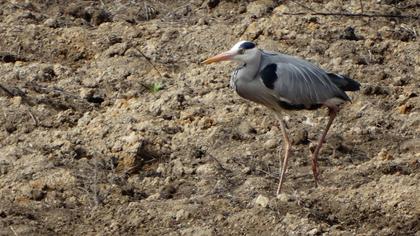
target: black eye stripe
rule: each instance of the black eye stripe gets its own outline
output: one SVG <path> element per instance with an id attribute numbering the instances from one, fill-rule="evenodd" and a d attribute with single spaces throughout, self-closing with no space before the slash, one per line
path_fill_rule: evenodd
<path id="1" fill-rule="evenodd" d="M 240 47 L 240 48 L 247 49 L 251 49 L 255 47 L 256 45 L 254 43 L 250 42 L 245 42 L 241 44 Z"/>

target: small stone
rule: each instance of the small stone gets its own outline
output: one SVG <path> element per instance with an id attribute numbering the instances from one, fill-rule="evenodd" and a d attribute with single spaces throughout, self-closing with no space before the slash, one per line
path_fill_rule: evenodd
<path id="1" fill-rule="evenodd" d="M 14 106 L 20 106 L 22 103 L 22 97 L 20 96 L 16 96 L 12 98 L 12 102 Z"/>
<path id="2" fill-rule="evenodd" d="M 17 129 L 16 125 L 11 122 L 12 121 L 6 121 L 5 125 L 5 129 L 8 133 L 12 133 L 17 130 Z"/>
<path id="3" fill-rule="evenodd" d="M 190 217 L 190 213 L 189 212 L 184 210 L 185 209 L 182 209 L 176 212 L 176 221 L 185 220 L 183 219 L 188 219 Z"/>
<path id="4" fill-rule="evenodd" d="M 103 23 L 107 22 L 111 22 L 112 20 L 112 15 L 107 11 L 103 9 L 96 9 L 93 13 L 91 18 L 91 22 L 92 24 L 97 26 Z"/>
<path id="5" fill-rule="evenodd" d="M 299 130 L 292 138 L 292 144 L 296 145 L 303 144 L 307 144 L 309 143 L 308 136 L 308 132 L 305 130 Z"/>
<path id="6" fill-rule="evenodd" d="M 270 139 L 266 141 L 263 145 L 264 148 L 270 149 L 274 148 L 278 146 L 278 140 L 274 139 Z"/>
<path id="7" fill-rule="evenodd" d="M 289 196 L 287 194 L 283 193 L 282 193 L 278 195 L 277 194 L 277 199 L 278 199 L 283 202 L 288 202 L 289 200 Z"/>
<path id="8" fill-rule="evenodd" d="M 251 172 L 251 168 L 250 167 L 246 167 L 244 168 L 240 171 L 244 174 L 250 174 Z"/>
<path id="9" fill-rule="evenodd" d="M 317 235 L 319 233 L 319 229 L 317 228 L 315 228 L 307 232 L 307 235 Z"/>
<path id="10" fill-rule="evenodd" d="M 393 158 L 394 157 L 390 154 L 388 152 L 386 149 L 383 149 L 378 153 L 377 158 L 381 160 L 392 160 Z"/>
<path id="11" fill-rule="evenodd" d="M 128 48 L 128 44 L 125 42 L 123 43 L 117 43 L 111 46 L 106 50 L 104 51 L 104 55 L 107 57 L 122 56 L 126 52 Z"/>
<path id="12" fill-rule="evenodd" d="M 164 165 L 165 164 L 160 163 L 158 166 L 157 170 L 156 168 L 156 173 L 160 174 L 164 174 L 166 170 L 166 169 Z"/>
<path id="13" fill-rule="evenodd" d="M 207 2 L 207 6 L 211 9 L 217 7 L 217 6 L 220 2 L 220 0 L 208 0 Z"/>
<path id="14" fill-rule="evenodd" d="M 59 24 L 57 20 L 53 18 L 48 18 L 48 19 L 44 21 L 44 25 L 51 28 L 58 28 Z"/>
<path id="15" fill-rule="evenodd" d="M 344 31 L 340 37 L 341 39 L 352 40 L 359 40 L 359 36 L 358 38 L 355 33 L 355 29 L 352 27 L 347 27 Z"/>
<path id="16" fill-rule="evenodd" d="M 262 195 L 260 195 L 256 198 L 255 203 L 255 204 L 260 206 L 264 208 L 268 206 L 269 200 L 269 198 Z"/>
<path id="17" fill-rule="evenodd" d="M 199 175 L 207 176 L 215 173 L 216 171 L 213 164 L 209 163 L 208 163 L 201 165 L 197 167 L 196 172 Z"/>
<path id="18" fill-rule="evenodd" d="M 398 107 L 398 112 L 401 114 L 407 114 L 411 111 L 413 107 L 410 105 L 405 104 Z"/>
<path id="19" fill-rule="evenodd" d="M 250 137 L 250 135 L 255 134 L 256 134 L 256 130 L 248 123 L 250 122 L 242 121 L 238 127 L 238 129 L 239 135 L 246 138 Z"/>
<path id="20" fill-rule="evenodd" d="M 31 191 L 31 199 L 36 201 L 40 201 L 41 200 L 45 197 L 46 193 L 46 192 L 41 190 L 35 189 Z"/>
<path id="21" fill-rule="evenodd" d="M 176 192 L 177 191 L 174 185 L 170 184 L 165 186 L 161 189 L 159 196 L 161 197 L 159 198 L 166 199 L 171 199 Z"/>
<path id="22" fill-rule="evenodd" d="M 14 54 L 7 52 L 1 52 L 0 50 L 0 62 L 9 63 L 13 63 L 19 60 L 18 56 Z"/>

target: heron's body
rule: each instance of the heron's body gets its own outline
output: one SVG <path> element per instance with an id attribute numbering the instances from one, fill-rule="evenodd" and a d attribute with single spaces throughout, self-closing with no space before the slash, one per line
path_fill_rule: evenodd
<path id="1" fill-rule="evenodd" d="M 281 190 L 288 160 L 291 144 L 288 137 L 284 121 L 281 116 L 286 110 L 310 110 L 317 109 L 324 106 L 328 108 L 330 118 L 325 130 L 322 135 L 315 150 L 312 155 L 312 168 L 316 185 L 318 178 L 318 174 L 317 159 L 320 149 L 328 131 L 338 111 L 341 104 L 351 100 L 344 91 L 356 91 L 360 89 L 360 84 L 356 81 L 344 76 L 328 72 L 320 68 L 305 60 L 284 54 L 257 49 L 254 43 L 245 41 L 241 41 L 233 46 L 231 50 L 208 59 L 203 63 L 209 63 L 226 60 L 234 60 L 242 62 L 244 64 L 232 73 L 230 84 L 240 96 L 246 99 L 263 105 L 274 111 L 279 119 L 285 146 L 285 155 L 277 193 L 278 195 Z"/>
<path id="2" fill-rule="evenodd" d="M 350 101 L 350 99 L 344 91 L 351 91 L 358 90 L 358 83 L 346 77 L 326 72 L 318 67 L 308 62 L 298 58 L 283 54 L 259 50 L 254 60 L 241 66 L 232 73 L 231 80 L 231 85 L 240 96 L 244 98 L 263 105 L 275 111 L 280 112 L 290 110 L 311 110 L 319 108 L 323 106 L 337 106 L 346 101 Z"/>

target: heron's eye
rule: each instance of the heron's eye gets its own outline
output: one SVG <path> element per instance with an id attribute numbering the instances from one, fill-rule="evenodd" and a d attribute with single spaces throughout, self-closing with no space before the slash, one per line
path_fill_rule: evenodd
<path id="1" fill-rule="evenodd" d="M 238 54 L 244 54 L 245 53 L 245 49 L 244 48 L 240 48 L 238 52 L 240 53 Z"/>

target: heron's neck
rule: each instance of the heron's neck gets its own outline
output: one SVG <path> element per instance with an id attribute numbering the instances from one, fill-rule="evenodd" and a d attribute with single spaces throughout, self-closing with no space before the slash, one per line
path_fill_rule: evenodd
<path id="1" fill-rule="evenodd" d="M 240 69 L 239 74 L 240 79 L 246 80 L 250 80 L 254 79 L 259 71 L 261 60 L 261 52 L 259 51 L 258 50 L 255 56 L 251 61 L 245 62 L 242 68 Z"/>

